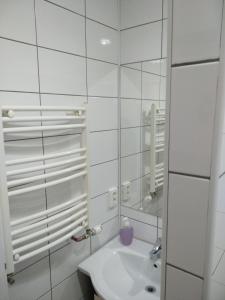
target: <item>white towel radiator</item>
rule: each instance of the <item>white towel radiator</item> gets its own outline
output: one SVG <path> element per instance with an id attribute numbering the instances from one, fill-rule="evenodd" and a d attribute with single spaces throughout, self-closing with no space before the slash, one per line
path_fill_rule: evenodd
<path id="1" fill-rule="evenodd" d="M 150 165 L 150 194 L 154 194 L 157 190 L 163 186 L 164 176 L 164 163 L 157 163 L 157 155 L 164 151 L 165 142 L 165 138 L 164 131 L 163 132 L 159 132 L 158 127 L 165 124 L 165 110 L 163 109 L 157 109 L 155 104 L 151 104 L 150 119 L 150 125 L 151 123 L 150 130 Z"/>
<path id="2" fill-rule="evenodd" d="M 0 205 L 3 223 L 6 254 L 6 268 L 7 274 L 13 273 L 15 264 L 21 262 L 45 251 L 63 242 L 88 227 L 88 169 L 86 139 L 86 107 L 52 106 L 2 106 L 0 118 L 0 193 Z M 79 130 L 80 138 L 80 146 L 71 150 L 62 152 L 57 152 L 40 156 L 6 160 L 5 145 L 7 138 L 11 134 L 15 134 L 39 132 L 44 136 L 45 132 L 70 131 L 75 129 Z M 13 197 L 54 186 L 76 179 L 77 178 L 83 178 L 84 182 L 84 191 L 77 197 L 45 210 L 14 220 L 10 217 L 10 203 L 13 199 Z M 30 166 L 30 162 L 40 162 L 39 165 Z M 39 175 L 31 175 L 36 171 L 44 171 Z M 57 162 L 49 162 L 49 160 L 57 158 Z"/>

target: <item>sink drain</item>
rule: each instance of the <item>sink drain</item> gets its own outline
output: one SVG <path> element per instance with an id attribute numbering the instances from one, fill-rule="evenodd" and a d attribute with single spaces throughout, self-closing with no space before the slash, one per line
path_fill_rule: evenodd
<path id="1" fill-rule="evenodd" d="M 156 288 L 153 286 L 146 286 L 145 290 L 149 293 L 153 293 L 156 292 Z"/>

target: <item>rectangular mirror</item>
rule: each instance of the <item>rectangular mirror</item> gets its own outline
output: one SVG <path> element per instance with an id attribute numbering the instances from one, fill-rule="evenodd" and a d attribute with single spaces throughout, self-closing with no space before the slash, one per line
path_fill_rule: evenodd
<path id="1" fill-rule="evenodd" d="M 161 13 L 159 20 L 145 24 L 134 24 L 132 27 L 132 19 L 129 27 L 122 28 L 121 35 L 121 55 L 120 78 L 120 124 L 121 134 L 120 139 L 121 169 L 121 206 L 126 207 L 156 216 L 161 217 L 162 213 L 162 202 L 164 175 L 165 122 L 166 106 L 166 79 L 167 73 L 166 42 L 167 20 Z M 121 24 L 126 16 L 122 9 Z"/>

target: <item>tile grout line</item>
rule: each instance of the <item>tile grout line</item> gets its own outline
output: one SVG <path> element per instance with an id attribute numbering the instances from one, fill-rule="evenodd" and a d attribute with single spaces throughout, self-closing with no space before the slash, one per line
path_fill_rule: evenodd
<path id="1" fill-rule="evenodd" d="M 212 282 L 215 282 L 219 285 L 224 287 L 225 289 L 225 283 L 221 283 L 221 282 L 214 279 L 212 279 Z"/>
<path id="2" fill-rule="evenodd" d="M 86 56 L 83 57 L 86 59 L 86 86 L 87 94 L 86 96 L 88 100 L 88 93 L 87 74 L 87 59 L 88 61 L 87 52 L 87 44 L 85 44 L 86 48 Z M 43 48 L 45 47 L 38 46 L 37 40 L 37 26 L 36 29 L 36 43 L 37 45 L 31 45 L 37 47 L 37 54 L 38 68 L 38 72 L 39 73 L 39 66 L 38 51 L 39 48 Z M 38 74 L 39 85 L 39 92 L 37 93 L 39 96 L 40 102 L 40 106 L 41 104 L 41 95 L 45 93 L 41 93 L 40 88 L 40 74 L 39 74 Z M 42 139 L 42 143 L 43 151 L 44 153 L 44 141 L 43 139 L 45 138 L 42 133 L 42 137 L 38 137 Z M 49 259 L 50 275 L 51 278 L 51 265 L 50 254 L 48 255 Z M 93 20 L 91 19 L 86 17 L 86 2 L 85 0 L 85 20 L 88 20 Z M 51 283 L 51 298 L 52 296 L 52 281 Z M 48 2 L 53 4 L 55 4 L 50 1 L 45 0 L 45 2 Z M 152 226 L 155 226 L 144 222 L 142 222 L 145 224 Z M 50 49 L 48 50 L 58 51 L 57 49 Z M 47 193 L 46 195 L 46 206 L 47 204 Z M 90 58 L 91 59 L 96 60 L 98 61 L 98 59 Z M 142 104 L 142 100 L 143 100 L 141 96 L 141 106 Z M 111 221 L 111 219 L 110 219 L 104 223 Z M 115 160 L 110 160 L 112 161 L 117 160 L 119 159 L 113 159 Z M 35 21 L 36 19 L 36 12 L 35 14 Z M 86 27 L 85 29 L 85 36 L 86 34 Z M 108 63 L 110 62 L 103 61 L 103 62 Z M 56 6 L 57 6 L 64 8 L 58 5 L 56 5 Z M 110 27 L 109 26 L 105 25 L 106 27 Z M 105 163 L 110 161 L 105 161 L 107 162 L 102 162 Z M 70 11 L 71 10 L 66 9 L 66 10 Z M 66 54 L 71 54 L 69 53 L 64 53 Z M 112 219 L 113 219 L 117 217 L 113 217 Z M 100 23 L 94 20 L 93 21 Z M 80 55 L 76 55 L 74 56 L 78 56 Z M 108 98 L 112 98 L 114 97 L 110 97 Z M 140 125 L 140 129 L 141 131 L 141 127 Z M 120 129 L 116 129 L 114 130 L 118 130 Z M 148 151 L 150 150 L 147 150 L 144 152 Z M 46 194 L 46 190 L 45 188 L 45 192 Z M 113 65 L 115 64 L 113 63 L 112 63 Z M 11 91 L 10 91 L 8 92 L 13 92 Z M 96 97 L 94 96 L 93 96 L 91 97 Z M 98 132 L 103 132 L 101 131 L 100 131 Z M 142 152 L 141 152 L 139 153 L 144 153 Z M 66 279 L 65 277 L 64 281 Z M 79 15 L 78 12 L 77 14 Z M 41 260 L 43 259 L 42 257 Z M 71 12 L 73 12 L 72 10 Z M 81 16 L 83 16 L 82 14 Z M 86 21 L 85 22 L 86 25 Z M 101 24 L 103 25 L 105 24 Z M 113 27 L 112 29 L 114 29 Z M 46 49 L 48 49 L 47 47 Z M 116 96 L 115 98 L 117 98 Z M 110 129 L 109 131 L 111 131 Z M 146 174 L 145 176 L 147 176 Z M 35 3 L 35 0 L 34 1 Z M 65 52 L 62 52 L 63 53 Z"/>
<path id="3" fill-rule="evenodd" d="M 162 27 L 161 32 L 161 53 L 160 68 L 160 72 L 159 89 L 159 99 L 161 100 L 161 83 L 162 79 L 161 72 L 162 65 L 163 49 L 163 31 L 164 33 L 163 28 L 164 30 L 163 26 L 164 20 L 163 15 L 164 15 L 163 11 L 164 7 L 164 0 L 162 0 L 161 3 L 162 7 L 161 10 L 162 8 L 161 14 L 162 12 L 161 19 L 162 17 L 161 22 L 161 29 Z M 157 237 L 156 237 L 158 240 L 159 236 L 159 219 L 157 215 Z M 164 129 L 164 135 L 165 133 L 165 127 Z M 159 107 L 160 105 L 160 103 L 162 102 L 159 102 Z M 166 79 L 166 76 L 165 77 Z"/>
<path id="4" fill-rule="evenodd" d="M 42 300 L 43 297 L 47 296 L 48 293 L 50 293 L 50 298 L 51 296 L 51 294 L 52 292 L 50 288 L 48 291 L 43 294 L 39 297 L 34 300 Z M 52 300 L 52 298 L 50 299 Z"/>
<path id="5" fill-rule="evenodd" d="M 122 196 L 121 167 L 121 65 L 121 34 L 120 30 L 121 16 L 119 8 L 120 3 L 117 0 L 118 21 L 117 25 L 119 26 L 118 30 L 117 31 L 118 38 L 117 57 L 117 100 L 118 98 L 117 105 L 117 126 L 118 130 L 117 137 L 117 154 L 118 158 L 117 175 L 117 199 L 117 214 L 118 230 L 119 231 L 121 219 L 120 214 L 121 216 L 121 200 Z"/>
<path id="6" fill-rule="evenodd" d="M 221 255 L 211 275 L 211 276 L 215 275 L 216 272 L 222 260 L 225 255 L 225 250 L 223 250 Z"/>
<path id="7" fill-rule="evenodd" d="M 27 265 L 23 268 L 20 268 L 22 269 L 14 273 L 14 275 L 16 275 L 24 271 L 33 266 L 37 264 L 43 260 L 48 258 L 49 254 L 47 254 L 45 255 L 32 263 Z"/>
<path id="8" fill-rule="evenodd" d="M 150 149 L 146 149 L 148 150 L 144 150 L 139 152 L 132 153 L 127 155 L 121 156 L 122 159 L 127 158 L 133 156 L 135 156 L 149 152 L 150 152 Z M 141 174 L 143 170 L 140 170 Z M 140 163 L 141 165 L 141 162 Z"/>
<path id="9" fill-rule="evenodd" d="M 83 0 L 84 6 L 84 14 L 85 20 L 84 18 L 85 26 L 85 32 L 84 30 L 85 38 L 85 69 L 86 75 L 85 73 L 86 87 L 87 107 L 89 107 L 89 102 L 88 79 L 88 62 L 87 55 L 88 51 L 87 34 L 87 1 L 85 0 Z M 92 253 L 92 237 L 90 237 L 89 240 L 89 251 L 90 251 L 89 255 L 93 254 Z M 90 133 L 88 127 L 86 139 L 87 144 L 89 143 Z M 90 202 L 91 197 L 88 194 L 88 201 Z M 89 211 L 88 216 L 88 222 L 89 224 L 90 213 Z M 91 166 L 88 166 L 89 169 L 88 172 L 90 176 L 90 170 Z M 87 125 L 89 128 L 89 120 L 87 120 Z M 90 203 L 88 203 L 88 207 L 90 207 Z"/>
<path id="10" fill-rule="evenodd" d="M 49 276 L 50 290 L 46 291 L 47 292 L 39 297 L 39 298 L 48 293 L 49 291 L 51 294 L 51 300 L 52 298 L 52 287 L 51 270 L 50 257 L 50 253 L 48 249 L 48 253 L 47 255 L 42 257 L 38 260 L 31 264 L 25 267 L 25 268 L 18 272 L 18 273 L 22 272 L 27 269 L 31 267 L 44 259 L 48 258 L 48 260 L 49 266 L 48 264 L 49 270 Z M 40 85 L 40 81 L 39 64 L 38 47 L 36 47 L 37 49 L 37 66 L 38 76 L 39 96 L 40 106 L 41 104 Z M 35 28 L 35 36 L 37 42 L 37 31 L 36 14 L 36 0 L 33 0 L 34 10 Z M 44 151 L 43 144 L 43 133 L 41 138 L 42 142 L 42 151 Z M 47 203 L 46 192 L 45 190 L 45 202 L 47 208 Z"/>
<path id="11" fill-rule="evenodd" d="M 157 215 L 157 235 L 156 237 L 158 240 L 159 236 L 159 217 Z"/>
<path id="12" fill-rule="evenodd" d="M 132 67 L 131 67 L 127 65 L 122 65 L 121 67 L 126 69 L 130 69 L 135 71 L 144 73 L 154 75 L 158 77 L 161 77 L 166 78 L 166 76 L 164 75 L 159 74 L 147 71 L 142 69 L 142 70 Z M 164 60 L 160 58 L 160 62 L 162 60 Z M 142 64 L 142 62 L 137 63 L 140 64 Z M 131 64 L 133 64 L 132 62 Z"/>
<path id="13" fill-rule="evenodd" d="M 57 96 L 82 97 L 86 98 L 87 96 L 86 94 L 68 94 L 52 92 L 42 92 L 39 94 L 43 95 L 53 95 Z M 35 91 L 31 91 L 13 90 L 1 90 L 0 88 L 0 92 L 7 93 L 16 93 L 33 94 L 37 94 L 38 96 L 39 92 Z M 104 99 L 117 100 L 118 100 L 118 98 L 117 96 L 97 95 L 88 95 L 88 99 L 89 98 L 97 98 L 97 100 Z M 155 99 L 145 98 L 141 99 L 145 101 L 162 102 L 166 102 L 165 100 Z M 124 97 L 124 96 L 120 98 L 126 100 L 134 100 L 139 101 L 141 100 L 140 98 Z M 104 100 L 106 101 L 108 100 Z"/>
<path id="14" fill-rule="evenodd" d="M 153 62 L 155 61 L 167 59 L 169 57 L 159 57 L 157 58 L 151 59 L 147 59 L 139 61 L 136 61 L 128 62 L 121 64 L 122 67 L 126 67 L 127 64 L 134 64 L 138 63 Z"/>
<path id="15" fill-rule="evenodd" d="M 36 5 L 36 1 L 38 0 L 34 0 L 34 8 L 35 26 L 36 43 L 37 49 L 37 59 L 38 75 L 39 93 L 40 105 L 42 105 L 41 92 L 41 87 L 40 68 L 39 56 L 38 39 L 38 33 L 37 22 Z M 53 300 L 52 289 L 52 273 L 51 264 L 50 249 L 46 252 L 48 252 L 48 256 L 49 272 L 49 279 L 51 295 L 51 300 Z M 45 133 L 41 132 L 41 136 L 42 150 L 43 156 L 45 155 L 44 140 L 44 134 Z M 45 202 L 46 210 L 48 207 L 48 201 L 47 190 L 45 187 L 44 191 L 45 197 Z M 47 181 L 45 178 L 44 180 L 45 184 Z M 44 174 L 46 174 L 46 170 L 44 170 Z M 45 161 L 42 162 L 45 164 Z M 42 115 L 42 111 L 40 114 Z M 47 223 L 47 227 L 49 226 Z M 42 125 L 42 120 L 41 123 Z M 48 243 L 49 245 L 49 240 Z M 49 233 L 48 234 L 49 236 Z"/>
<path id="16" fill-rule="evenodd" d="M 90 168 L 96 167 L 100 165 L 109 164 L 107 163 L 117 162 L 118 160 L 118 158 L 116 158 L 114 159 L 102 162 L 92 165 L 90 165 Z M 23 184 L 19 184 L 19 185 L 12 186 L 11 188 L 13 188 L 23 186 Z M 104 193 L 98 195 L 95 197 L 100 196 L 104 194 L 108 192 L 104 192 Z M 95 198 L 94 196 L 93 198 Z"/>
<path id="17" fill-rule="evenodd" d="M 53 95 L 58 96 L 81 97 L 85 98 L 88 96 L 85 94 L 68 94 L 52 92 L 41 92 L 40 94 L 43 95 Z M 39 95 L 39 93 L 40 92 L 34 91 L 29 91 L 7 90 L 1 90 L 0 88 L 0 92 L 9 93 L 19 93 L 30 94 L 34 94 Z M 107 99 L 114 100 L 116 101 L 118 97 L 114 96 L 90 95 L 89 94 L 88 98 L 94 98 L 98 100 L 103 99 Z M 158 100 L 150 100 L 153 101 L 160 101 Z M 104 100 L 107 101 L 109 100 Z"/>
<path id="18" fill-rule="evenodd" d="M 129 217 L 129 219 L 133 220 L 139 223 L 144 224 L 148 226 L 153 227 L 157 230 L 157 225 L 149 224 L 151 223 L 144 222 L 132 217 Z M 124 216 L 126 215 L 121 214 Z"/>
<path id="19" fill-rule="evenodd" d="M 166 235 L 164 239 L 165 239 L 164 244 L 165 248 L 162 253 L 163 253 L 163 257 L 164 261 L 162 276 L 164 281 L 162 297 L 166 298 L 167 280 L 167 270 L 168 262 L 167 258 L 168 240 L 168 220 L 169 214 L 168 210 L 169 190 L 169 175 L 170 157 L 169 152 L 170 154 L 170 134 L 171 116 L 170 112 L 171 104 L 171 96 L 172 74 L 172 64 L 173 42 L 173 7 L 174 3 L 171 0 L 171 9 L 168 5 L 168 19 L 171 15 L 170 22 L 168 22 L 168 29 L 169 27 L 168 33 L 171 28 L 171 38 L 169 43 L 167 40 L 167 53 L 168 57 L 167 66 L 167 75 L 166 98 L 167 102 L 166 104 L 167 122 L 167 126 L 165 134 L 165 142 L 168 142 L 165 148 L 164 158 L 166 157 L 167 161 L 165 165 L 166 165 L 166 170 L 165 175 L 164 186 L 166 184 L 166 191 L 163 208 L 164 212 L 163 212 L 165 220 L 163 220 L 162 225 L 162 236 Z M 165 225 L 165 229 L 163 228 Z"/>
<path id="20" fill-rule="evenodd" d="M 143 63 L 141 63 L 141 98 L 140 117 L 140 124 L 141 125 L 142 124 L 142 120 L 143 116 L 142 117 L 143 103 L 143 73 L 142 71 L 143 67 Z M 143 194 L 143 181 L 141 177 L 140 182 L 140 190 L 139 194 L 140 198 L 140 207 L 143 207 L 143 198 L 142 200 Z M 142 137 L 142 127 L 140 125 L 140 144 L 140 148 L 142 154 L 143 135 Z M 140 176 L 143 172 L 143 168 L 144 170 L 142 163 L 142 156 L 140 153 Z"/>
<path id="21" fill-rule="evenodd" d="M 168 173 L 173 175 L 177 175 L 191 177 L 202 179 L 210 180 L 211 177 L 210 176 L 206 176 L 193 174 L 180 172 L 174 171 L 169 170 Z"/>
<path id="22" fill-rule="evenodd" d="M 179 267 L 167 262 L 167 266 L 169 266 L 173 268 L 183 272 L 190 275 L 195 277 L 196 278 L 200 278 L 198 279 L 204 280 L 204 278 L 203 277 L 196 274 L 188 271 L 184 269 Z"/>
<path id="23" fill-rule="evenodd" d="M 70 9 L 53 2 L 49 0 L 44 0 L 44 1 L 49 3 L 62 9 L 70 12 L 81 17 L 87 18 L 87 20 L 90 20 L 106 27 L 115 31 L 118 31 L 118 29 L 111 26 L 105 23 L 103 23 L 95 19 L 88 17 L 86 12 L 86 6 L 87 6 L 86 3 L 84 4 L 86 5 L 85 7 L 85 14 L 79 13 Z"/>
<path id="24" fill-rule="evenodd" d="M 78 269 L 76 269 L 76 271 L 69 275 L 59 282 L 54 285 L 53 284 L 52 290 L 53 292 L 53 288 L 54 289 L 58 286 L 62 284 L 63 282 L 67 280 L 71 277 L 75 275 L 77 273 Z M 66 300 L 68 299 L 63 299 Z"/>
<path id="25" fill-rule="evenodd" d="M 168 18 L 161 18 L 153 21 L 151 21 L 144 23 L 132 26 L 124 28 L 120 30 L 121 32 L 126 31 L 132 29 L 133 29 L 144 26 L 160 22 L 163 20 L 165 20 Z"/>
<path id="26" fill-rule="evenodd" d="M 195 65 L 200 64 L 204 64 L 218 62 L 220 61 L 220 58 L 211 58 L 213 59 L 209 59 L 194 61 L 180 63 L 176 63 L 172 64 L 171 68 L 172 67 L 173 68 L 177 68 L 182 67 Z"/>
<path id="27" fill-rule="evenodd" d="M 163 55 L 163 5 L 164 1 L 162 0 L 161 1 L 162 6 L 161 11 L 162 15 L 160 16 L 162 17 L 161 22 L 161 58 Z"/>
<path id="28" fill-rule="evenodd" d="M 39 47 L 37 48 L 46 50 L 63 54 L 73 56 L 73 57 L 84 58 L 84 59 L 87 58 L 87 59 L 100 62 L 116 66 L 119 65 L 115 62 L 104 60 L 98 58 L 92 57 L 87 56 L 86 54 L 84 55 L 76 53 L 70 52 L 69 52 L 62 50 L 45 46 L 41 45 L 40 46 L 37 41 L 37 44 L 37 45 L 22 41 L 13 39 L 12 38 L 8 38 L 1 36 L 0 35 L 0 40 L 6 40 L 15 43 L 26 45 L 32 47 Z"/>

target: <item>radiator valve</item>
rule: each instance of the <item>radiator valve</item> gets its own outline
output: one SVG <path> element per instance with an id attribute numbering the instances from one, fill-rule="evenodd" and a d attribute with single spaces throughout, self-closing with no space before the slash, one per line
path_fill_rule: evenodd
<path id="1" fill-rule="evenodd" d="M 72 236 L 71 239 L 76 242 L 79 242 L 89 238 L 89 237 L 94 236 L 102 232 L 103 228 L 102 229 L 102 225 L 97 225 L 92 228 L 87 228 L 85 233 L 83 235 L 77 236 Z"/>

